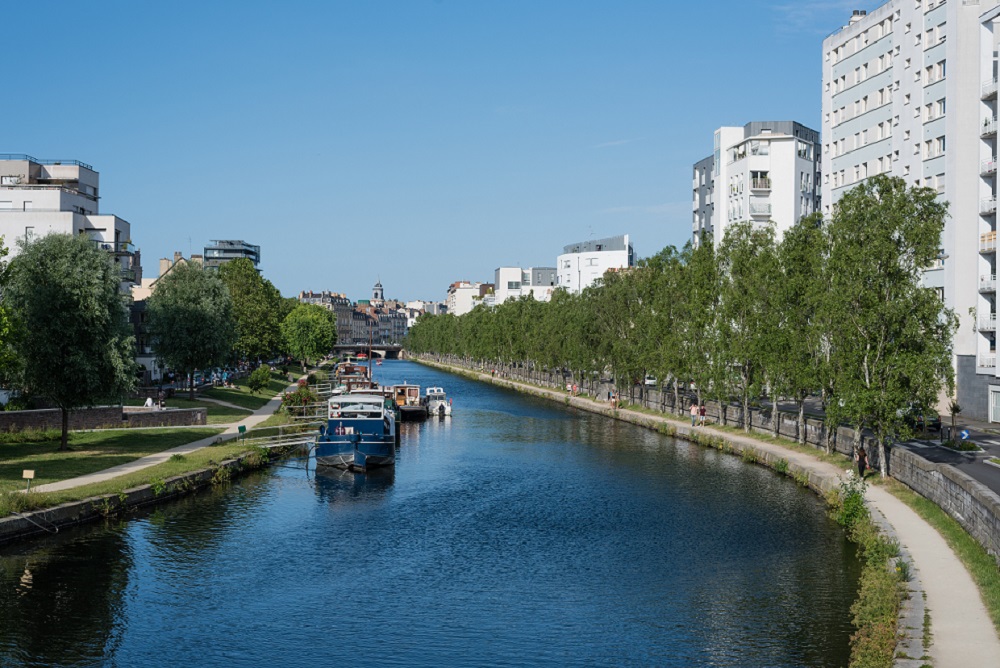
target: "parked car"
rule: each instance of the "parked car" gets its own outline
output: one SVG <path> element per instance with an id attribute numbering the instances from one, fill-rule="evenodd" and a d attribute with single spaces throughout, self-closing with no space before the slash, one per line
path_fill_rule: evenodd
<path id="1" fill-rule="evenodd" d="M 646 375 L 644 379 L 644 386 L 651 386 L 655 387 L 657 384 L 657 377 L 650 375 Z"/>
<path id="2" fill-rule="evenodd" d="M 907 425 L 918 432 L 930 431 L 939 432 L 942 427 L 942 422 L 940 417 L 936 412 L 929 410 L 925 410 L 916 405 L 911 405 L 905 409 L 901 409 L 903 418 Z"/>

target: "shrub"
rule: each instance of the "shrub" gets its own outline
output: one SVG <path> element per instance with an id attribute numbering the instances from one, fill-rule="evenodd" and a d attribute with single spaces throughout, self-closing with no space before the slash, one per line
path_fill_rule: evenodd
<path id="1" fill-rule="evenodd" d="M 265 366 L 261 365 L 250 374 L 247 380 L 247 386 L 253 394 L 257 394 L 262 390 L 267 387 L 271 377 L 269 368 Z"/>

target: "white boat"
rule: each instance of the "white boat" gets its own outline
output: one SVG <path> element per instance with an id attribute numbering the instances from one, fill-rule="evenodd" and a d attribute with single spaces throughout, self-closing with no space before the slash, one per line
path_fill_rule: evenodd
<path id="1" fill-rule="evenodd" d="M 452 412 L 452 406 L 451 402 L 446 396 L 444 389 L 440 387 L 426 387 L 423 403 L 427 406 L 428 416 L 451 416 Z"/>

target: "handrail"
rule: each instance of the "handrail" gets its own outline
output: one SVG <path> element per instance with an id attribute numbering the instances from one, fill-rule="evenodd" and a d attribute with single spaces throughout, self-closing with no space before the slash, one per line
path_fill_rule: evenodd
<path id="1" fill-rule="evenodd" d="M 54 160 L 50 159 L 46 160 L 38 159 L 26 154 L 6 153 L 8 154 L 0 154 L 0 160 L 23 160 L 42 165 L 73 165 L 83 167 L 92 171 L 95 171 L 92 165 L 75 160 Z"/>

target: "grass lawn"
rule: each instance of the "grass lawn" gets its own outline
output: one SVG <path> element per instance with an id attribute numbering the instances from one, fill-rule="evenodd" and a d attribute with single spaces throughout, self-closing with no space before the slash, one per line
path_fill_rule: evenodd
<path id="1" fill-rule="evenodd" d="M 25 485 L 22 475 L 23 469 L 34 469 L 36 477 L 32 485 L 50 483 L 102 470 L 155 453 L 221 433 L 221 429 L 204 427 L 200 428 L 166 428 L 158 430 L 103 430 L 91 432 L 72 432 L 69 436 L 70 452 L 58 452 L 59 436 L 28 443 L 0 443 L 0 492 L 23 489 Z M 45 432 L 43 436 L 51 436 L 54 432 Z"/>
<path id="2" fill-rule="evenodd" d="M 285 390 L 289 385 L 285 376 L 279 373 L 272 373 L 268 386 L 259 394 L 253 395 L 246 386 L 246 378 L 239 379 L 236 383 L 236 388 L 213 387 L 202 391 L 201 395 L 231 403 L 251 410 L 256 410 L 267 404 L 269 400 L 279 393 Z"/>
<path id="3" fill-rule="evenodd" d="M 247 451 L 246 447 L 231 441 L 225 444 L 208 447 L 186 455 L 175 455 L 164 463 L 107 481 L 57 492 L 22 494 L 0 492 L 0 515 L 6 515 L 15 510 L 21 511 L 53 507 L 59 504 L 105 494 L 117 494 L 125 490 L 145 484 L 150 484 L 173 476 L 208 467 Z M 24 488 L 18 484 L 17 489 Z"/>
<path id="4" fill-rule="evenodd" d="M 237 422 L 250 415 L 251 411 L 238 409 L 220 405 L 212 402 L 194 400 L 194 401 L 176 396 L 165 401 L 168 408 L 188 409 L 193 408 L 207 408 L 207 424 L 227 424 Z M 143 406 L 144 399 L 130 399 L 125 401 L 125 405 Z"/>

